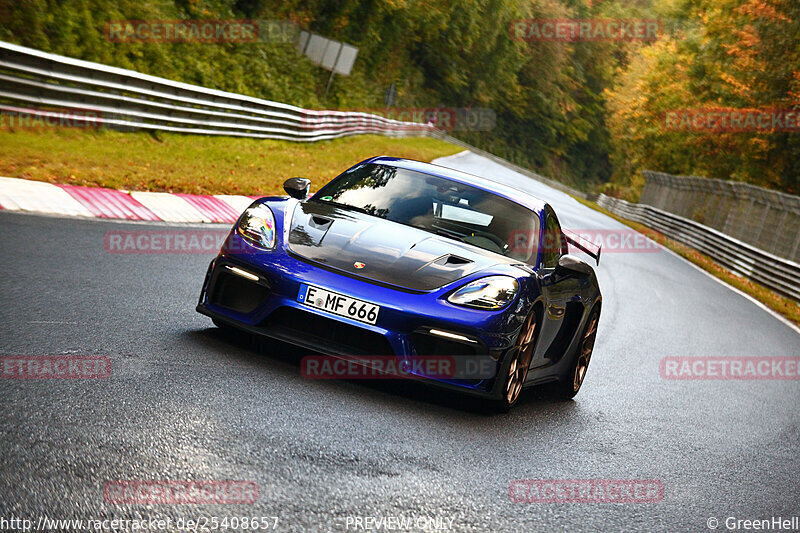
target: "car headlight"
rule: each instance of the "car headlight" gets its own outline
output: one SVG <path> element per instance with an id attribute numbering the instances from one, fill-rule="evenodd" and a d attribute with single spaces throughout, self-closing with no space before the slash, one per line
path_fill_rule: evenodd
<path id="1" fill-rule="evenodd" d="M 237 230 L 240 235 L 248 241 L 259 247 L 269 250 L 274 248 L 276 239 L 275 222 L 274 216 L 270 208 L 263 204 L 259 204 L 247 209 L 243 214 L 237 226 Z"/>
<path id="2" fill-rule="evenodd" d="M 519 287 L 518 283 L 514 278 L 507 276 L 490 276 L 476 280 L 465 285 L 454 292 L 447 299 L 450 303 L 485 310 L 496 310 L 504 307 L 513 300 L 517 293 Z"/>

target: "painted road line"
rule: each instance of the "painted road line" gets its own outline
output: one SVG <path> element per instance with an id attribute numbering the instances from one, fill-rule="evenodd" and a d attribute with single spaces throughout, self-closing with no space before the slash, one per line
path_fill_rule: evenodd
<path id="1" fill-rule="evenodd" d="M 130 195 L 162 220 L 169 222 L 212 222 L 212 220 L 197 209 L 189 202 L 179 196 L 168 193 L 132 191 Z"/>
<path id="2" fill-rule="evenodd" d="M 194 195 L 178 193 L 174 195 L 181 198 L 190 204 L 204 215 L 209 222 L 226 223 L 231 223 L 235 222 L 240 213 L 230 205 L 219 198 L 209 195 Z"/>
<path id="3" fill-rule="evenodd" d="M 44 182 L 12 178 L 0 177 L 0 204 L 4 209 L 16 211 L 28 211 L 52 214 L 92 217 L 93 213 L 58 186 Z"/>
<path id="4" fill-rule="evenodd" d="M 232 207 L 237 214 L 237 218 L 253 201 L 253 199 L 247 196 L 231 195 L 213 195 L 217 198 L 223 201 Z"/>
<path id="5" fill-rule="evenodd" d="M 58 185 L 89 210 L 95 217 L 134 220 L 160 221 L 160 218 L 128 194 L 118 190 L 68 185 Z"/>

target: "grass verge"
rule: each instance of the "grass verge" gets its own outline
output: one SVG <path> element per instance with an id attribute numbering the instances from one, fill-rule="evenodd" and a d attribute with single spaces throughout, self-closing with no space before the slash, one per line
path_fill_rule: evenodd
<path id="1" fill-rule="evenodd" d="M 463 148 L 432 138 L 395 138 L 373 135 L 366 135 L 309 143 L 227 137 L 159 133 L 156 137 L 144 132 L 125 133 L 108 130 L 86 130 L 62 128 L 16 129 L 0 128 L 0 176 L 22 178 L 53 183 L 93 186 L 128 190 L 176 192 L 198 194 L 235 194 L 256 195 L 283 194 L 282 184 L 288 177 L 299 176 L 311 178 L 313 191 L 357 162 L 375 155 L 388 155 L 426 161 L 460 152 Z"/>
<path id="2" fill-rule="evenodd" d="M 642 224 L 623 218 L 592 202 L 575 197 L 577 201 L 614 219 L 646 235 L 650 238 L 730 285 L 749 295 L 786 318 L 795 324 L 800 326 L 800 305 L 790 299 L 784 297 L 761 285 L 737 275 L 724 268 L 707 255 L 671 239 L 656 231 Z"/>

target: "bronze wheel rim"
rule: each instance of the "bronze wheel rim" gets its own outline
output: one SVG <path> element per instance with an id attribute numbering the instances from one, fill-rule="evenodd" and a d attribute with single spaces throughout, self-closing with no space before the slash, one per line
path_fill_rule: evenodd
<path id="1" fill-rule="evenodd" d="M 506 384 L 505 396 L 506 402 L 510 405 L 516 402 L 521 392 L 527 372 L 527 368 L 534 343 L 534 337 L 536 322 L 533 312 L 527 319 L 518 337 L 516 344 L 516 353 L 509 366 Z"/>
<path id="2" fill-rule="evenodd" d="M 576 363 L 573 382 L 573 389 L 577 392 L 580 388 L 584 380 L 590 361 L 596 337 L 598 320 L 598 316 L 595 312 L 592 317 L 581 342 L 579 355 Z"/>

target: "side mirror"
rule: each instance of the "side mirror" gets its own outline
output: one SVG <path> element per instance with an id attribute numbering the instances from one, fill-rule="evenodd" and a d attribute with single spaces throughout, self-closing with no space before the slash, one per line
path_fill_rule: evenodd
<path id="1" fill-rule="evenodd" d="M 305 200 L 308 195 L 310 187 L 310 180 L 302 177 L 294 177 L 285 181 L 283 185 L 285 191 L 292 197 L 301 200 Z"/>
<path id="2" fill-rule="evenodd" d="M 577 257 L 568 254 L 566 255 L 562 255 L 559 259 L 555 271 L 560 276 L 573 276 L 581 278 L 590 276 L 593 271 L 590 265 L 589 265 Z"/>

